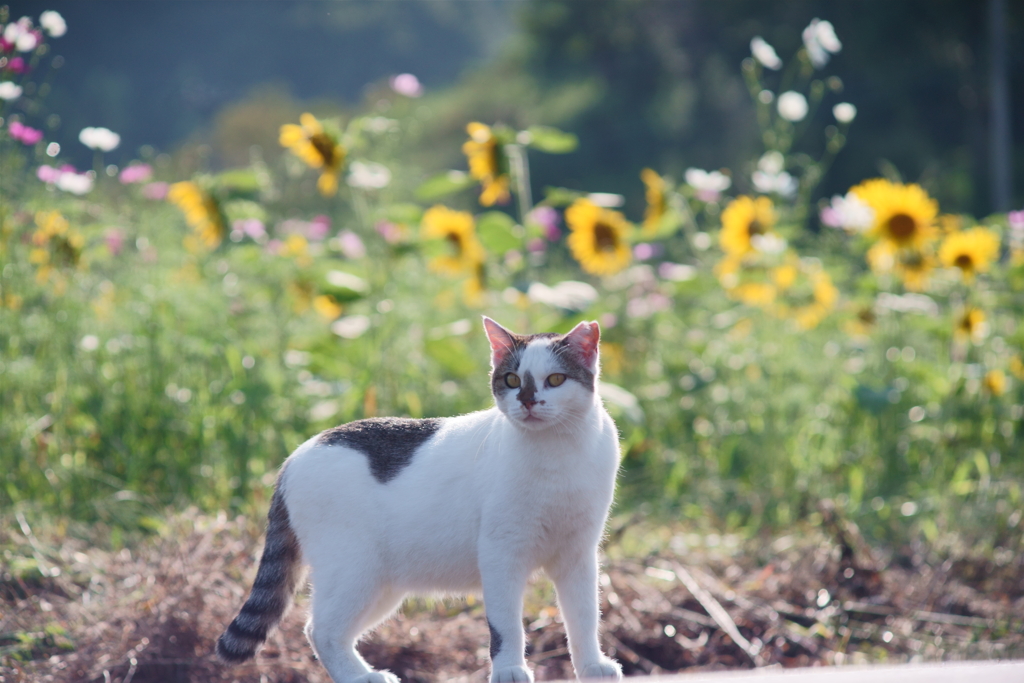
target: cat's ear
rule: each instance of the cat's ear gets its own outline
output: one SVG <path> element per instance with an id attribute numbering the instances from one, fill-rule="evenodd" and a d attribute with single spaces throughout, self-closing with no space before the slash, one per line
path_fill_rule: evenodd
<path id="1" fill-rule="evenodd" d="M 495 368 L 499 367 L 510 354 L 515 350 L 516 344 L 516 339 L 514 334 L 487 316 L 483 316 L 484 328 L 490 343 L 492 354 L 492 364 Z"/>
<path id="2" fill-rule="evenodd" d="M 586 365 L 592 369 L 596 367 L 599 352 L 600 332 L 599 324 L 595 321 L 589 322 L 579 322 L 565 337 L 565 342 L 573 348 Z"/>

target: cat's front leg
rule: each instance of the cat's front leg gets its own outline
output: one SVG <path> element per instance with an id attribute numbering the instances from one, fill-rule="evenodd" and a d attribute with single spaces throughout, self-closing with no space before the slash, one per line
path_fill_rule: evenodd
<path id="1" fill-rule="evenodd" d="M 491 683 L 533 683 L 533 674 L 526 666 L 525 655 L 525 637 L 522 620 L 522 605 L 523 595 L 530 571 L 519 563 L 515 554 L 497 545 L 482 544 L 480 564 L 486 614 L 490 633 Z"/>
<path id="2" fill-rule="evenodd" d="M 595 679 L 622 679 L 621 666 L 601 652 L 599 640 L 598 575 L 598 563 L 595 549 L 589 546 L 585 549 L 565 548 L 559 557 L 545 569 L 555 585 L 559 605 L 566 628 L 571 658 L 577 678 L 584 680 Z"/>

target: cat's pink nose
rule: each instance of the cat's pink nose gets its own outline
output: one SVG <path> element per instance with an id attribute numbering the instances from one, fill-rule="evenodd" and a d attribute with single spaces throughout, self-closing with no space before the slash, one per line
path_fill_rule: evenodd
<path id="1" fill-rule="evenodd" d="M 529 410 L 539 402 L 536 400 L 521 400 L 522 403 L 527 410 Z"/>

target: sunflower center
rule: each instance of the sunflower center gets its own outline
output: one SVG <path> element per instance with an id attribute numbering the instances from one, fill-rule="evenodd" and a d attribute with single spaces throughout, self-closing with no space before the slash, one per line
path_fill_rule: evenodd
<path id="1" fill-rule="evenodd" d="M 968 270 L 972 269 L 973 264 L 973 260 L 970 255 L 965 254 L 961 254 L 956 257 L 953 263 L 957 267 L 963 270 Z"/>
<path id="2" fill-rule="evenodd" d="M 767 231 L 765 227 L 761 222 L 754 218 L 748 225 L 748 233 L 749 237 L 752 237 L 765 234 Z"/>
<path id="3" fill-rule="evenodd" d="M 446 240 L 453 246 L 457 255 L 461 255 L 463 252 L 463 246 L 461 238 L 457 233 L 449 232 L 446 236 Z"/>
<path id="4" fill-rule="evenodd" d="M 916 224 L 913 218 L 906 214 L 901 213 L 895 215 L 889 220 L 888 227 L 889 234 L 897 241 L 907 241 L 914 235 L 916 228 Z"/>
<path id="5" fill-rule="evenodd" d="M 597 222 L 594 227 L 594 238 L 596 251 L 613 251 L 616 249 L 618 242 L 616 234 L 612 227 L 601 222 Z"/>
<path id="6" fill-rule="evenodd" d="M 324 133 L 319 133 L 310 137 L 309 140 L 320 156 L 327 167 L 333 167 L 336 158 L 334 141 L 329 136 Z"/>

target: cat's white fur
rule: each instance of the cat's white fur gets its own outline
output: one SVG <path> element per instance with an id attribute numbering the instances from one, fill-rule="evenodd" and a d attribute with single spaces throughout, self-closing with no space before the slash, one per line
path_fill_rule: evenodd
<path id="1" fill-rule="evenodd" d="M 516 371 L 537 377 L 537 404 L 530 410 L 510 391 L 498 396 L 496 408 L 447 419 L 395 479 L 383 484 L 373 478 L 364 454 L 344 446 L 323 446 L 311 438 L 289 457 L 281 483 L 290 522 L 301 547 L 302 562 L 311 566 L 312 614 L 306 635 L 335 683 L 396 683 L 389 671 L 373 671 L 354 649 L 359 636 L 392 614 L 407 594 L 464 594 L 482 591 L 488 622 L 502 643 L 492 662 L 491 683 L 532 681 L 524 656 L 522 600 L 528 580 L 540 568 L 554 581 L 576 675 L 581 678 L 621 678 L 619 665 L 602 654 L 598 638 L 598 547 L 612 498 L 619 457 L 617 432 L 596 391 L 570 379 L 557 387 L 546 386 L 543 379 L 562 370 L 547 338 L 529 342 Z M 597 374 L 596 343 L 592 371 Z"/>

